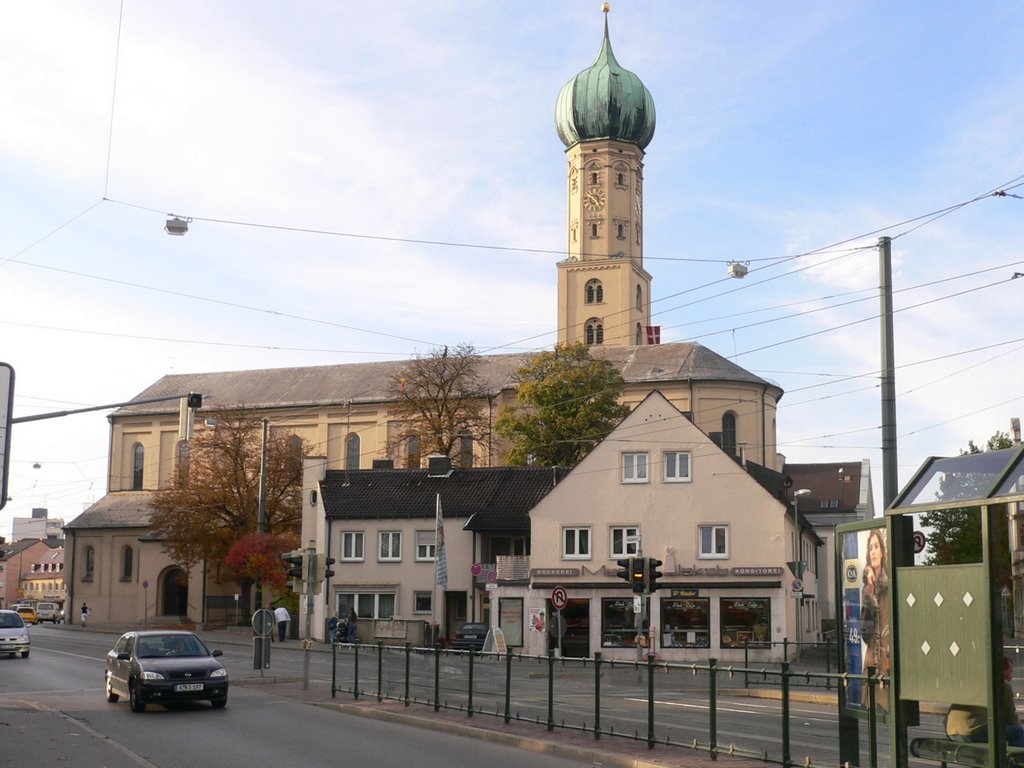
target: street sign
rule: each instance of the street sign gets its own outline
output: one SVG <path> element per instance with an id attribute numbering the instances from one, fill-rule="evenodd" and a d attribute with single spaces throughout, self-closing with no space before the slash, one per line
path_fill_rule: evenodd
<path id="1" fill-rule="evenodd" d="M 915 554 L 920 554 L 925 549 L 926 543 L 926 535 L 921 531 L 914 531 L 913 536 L 913 550 Z"/>
<path id="2" fill-rule="evenodd" d="M 267 609 L 258 609 L 253 614 L 251 623 L 255 633 L 260 636 L 269 636 L 272 632 L 275 623 L 273 612 Z"/>
<path id="3" fill-rule="evenodd" d="M 551 594 L 551 601 L 554 608 L 558 610 L 564 609 L 567 605 L 568 600 L 566 587 L 560 585 L 554 587 Z"/>
<path id="4" fill-rule="evenodd" d="M 794 579 L 791 584 L 792 594 L 793 597 L 796 598 L 802 597 L 803 593 L 803 585 L 801 579 Z"/>

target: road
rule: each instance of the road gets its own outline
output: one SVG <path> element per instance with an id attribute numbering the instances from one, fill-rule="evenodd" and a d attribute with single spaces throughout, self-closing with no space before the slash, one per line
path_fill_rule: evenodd
<path id="1" fill-rule="evenodd" d="M 68 763 L 91 766 L 181 768 L 215 765 L 225 768 L 303 764 L 312 766 L 355 765 L 415 765 L 419 768 L 451 768 L 454 756 L 467 753 L 467 741 L 456 735 L 358 717 L 274 694 L 261 686 L 232 684 L 227 708 L 217 711 L 202 702 L 169 709 L 151 705 L 144 714 L 131 714 L 126 702 L 106 703 L 102 690 L 103 658 L 116 637 L 106 634 L 37 626 L 32 628 L 32 650 L 29 659 L 0 657 L 0 724 L 5 762 L 14 755 L 25 755 L 32 765 Z M 472 741 L 473 763 L 495 768 L 562 768 L 581 764 L 570 759 L 518 750 L 501 744 Z M 233 680 L 260 675 L 252 669 L 251 653 L 245 646 L 224 646 L 224 661 Z M 301 676 L 302 652 L 277 652 L 271 657 L 274 675 Z M 329 655 L 315 654 L 312 676 L 329 676 Z"/>

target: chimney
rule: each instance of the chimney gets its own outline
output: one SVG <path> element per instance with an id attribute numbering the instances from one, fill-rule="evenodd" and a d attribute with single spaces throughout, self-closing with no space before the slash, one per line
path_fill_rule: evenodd
<path id="1" fill-rule="evenodd" d="M 452 470 L 450 457 L 442 455 L 432 455 L 428 457 L 428 477 L 446 477 L 450 475 Z"/>

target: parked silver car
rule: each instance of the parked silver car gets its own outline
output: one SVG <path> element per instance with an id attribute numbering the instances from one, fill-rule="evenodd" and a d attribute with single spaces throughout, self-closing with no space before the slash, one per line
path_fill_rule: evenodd
<path id="1" fill-rule="evenodd" d="M 20 653 L 23 658 L 28 658 L 30 651 L 30 638 L 28 628 L 20 614 L 12 610 L 0 610 L 0 654 L 5 653 L 14 656 Z"/>

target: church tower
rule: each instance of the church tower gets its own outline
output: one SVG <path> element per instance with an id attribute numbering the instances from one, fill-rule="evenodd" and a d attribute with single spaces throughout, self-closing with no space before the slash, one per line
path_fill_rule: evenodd
<path id="1" fill-rule="evenodd" d="M 609 40 L 606 2 L 603 45 L 594 63 L 563 86 L 556 102 L 556 128 L 567 154 L 568 236 L 567 258 L 558 264 L 558 344 L 584 341 L 588 346 L 648 344 L 652 276 L 643 267 L 643 157 L 656 129 L 653 98 L 637 76 L 617 63 Z"/>

